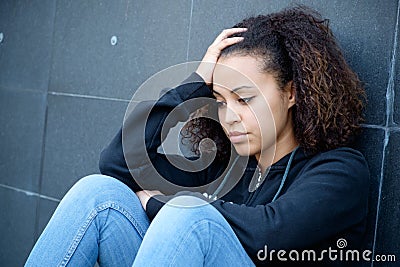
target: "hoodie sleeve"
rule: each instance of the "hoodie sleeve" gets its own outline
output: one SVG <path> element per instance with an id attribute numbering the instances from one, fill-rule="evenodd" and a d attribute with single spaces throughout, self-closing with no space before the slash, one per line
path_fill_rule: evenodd
<path id="1" fill-rule="evenodd" d="M 159 188 L 165 183 L 166 188 L 171 185 L 167 182 L 182 186 L 196 186 L 205 182 L 206 178 L 206 171 L 192 172 L 186 171 L 172 165 L 165 155 L 157 152 L 158 147 L 162 144 L 161 132 L 165 121 L 169 113 L 176 107 L 178 111 L 172 117 L 167 126 L 167 131 L 180 121 L 185 121 L 189 115 L 203 104 L 201 100 L 193 102 L 196 104 L 187 105 L 183 108 L 177 108 L 181 104 L 187 100 L 191 99 L 212 97 L 212 92 L 197 73 L 192 73 L 182 84 L 175 88 L 166 92 L 162 97 L 156 101 L 145 101 L 138 103 L 125 119 L 123 127 L 119 130 L 108 146 L 101 152 L 99 164 L 99 169 L 102 174 L 117 178 L 126 184 L 135 192 L 144 189 L 158 189 L 165 192 Z M 172 156 L 176 160 L 188 164 L 188 159 L 177 156 Z M 144 181 L 139 185 L 137 181 Z M 143 188 L 143 184 L 146 184 L 146 188 Z"/>
<path id="2" fill-rule="evenodd" d="M 309 161 L 295 180 L 283 194 L 273 202 L 265 205 L 259 205 L 252 207 L 217 200 L 213 205 L 227 220 L 250 256 L 255 260 L 258 251 L 267 245 L 269 250 L 305 248 L 313 246 L 330 238 L 356 224 L 361 222 L 367 215 L 368 190 L 369 186 L 369 173 L 366 161 L 360 152 L 350 149 L 337 149 L 317 155 Z"/>

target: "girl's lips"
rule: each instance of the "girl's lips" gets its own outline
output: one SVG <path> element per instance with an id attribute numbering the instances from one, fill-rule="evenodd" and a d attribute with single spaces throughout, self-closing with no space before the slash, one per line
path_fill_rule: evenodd
<path id="1" fill-rule="evenodd" d="M 239 143 L 247 140 L 247 133 L 239 132 L 229 132 L 229 138 L 232 143 Z"/>

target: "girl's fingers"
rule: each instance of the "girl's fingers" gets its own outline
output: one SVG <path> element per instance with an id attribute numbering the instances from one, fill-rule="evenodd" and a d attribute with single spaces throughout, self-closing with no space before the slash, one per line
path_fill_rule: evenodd
<path id="1" fill-rule="evenodd" d="M 232 38 L 228 38 L 223 40 L 219 43 L 217 45 L 218 50 L 220 50 L 220 51 L 229 46 L 239 42 L 243 40 L 245 38 L 241 37 L 230 37 Z"/>
<path id="2" fill-rule="evenodd" d="M 239 42 L 243 40 L 245 38 L 241 37 L 232 37 L 224 39 L 223 40 L 217 43 L 210 46 L 208 50 L 208 53 L 214 57 L 216 57 L 215 60 L 215 62 L 217 58 L 223 49 L 229 46 Z"/>
<path id="3" fill-rule="evenodd" d="M 217 44 L 223 40 L 236 33 L 238 33 L 243 32 L 247 30 L 247 28 L 229 28 L 231 29 L 226 29 L 221 32 L 217 37 L 213 43 L 213 44 Z"/>
<path id="4" fill-rule="evenodd" d="M 220 35 L 221 35 L 225 38 L 235 33 L 243 32 L 247 30 L 247 28 L 231 28 L 229 29 L 224 29 Z"/>
<path id="5" fill-rule="evenodd" d="M 236 33 L 243 32 L 247 30 L 247 28 L 232 28 L 223 30 L 221 34 L 219 34 L 212 44 L 208 47 L 207 51 L 202 60 L 202 61 L 196 71 L 198 75 L 200 75 L 207 84 L 212 84 L 212 77 L 215 65 L 222 50 L 227 47 L 243 40 L 243 37 L 228 37 Z M 214 63 L 211 66 L 210 63 Z"/>

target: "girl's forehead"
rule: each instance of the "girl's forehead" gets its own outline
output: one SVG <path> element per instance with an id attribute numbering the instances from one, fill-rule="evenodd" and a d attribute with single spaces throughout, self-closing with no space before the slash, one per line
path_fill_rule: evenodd
<path id="1" fill-rule="evenodd" d="M 275 80 L 274 76 L 262 70 L 262 65 L 259 59 L 253 56 L 231 55 L 233 56 L 225 56 L 219 59 L 215 67 L 213 75 L 213 83 L 219 86 L 233 88 L 240 86 L 250 86 L 248 87 L 260 86 L 260 84 L 274 82 Z"/>
<path id="2" fill-rule="evenodd" d="M 213 80 L 214 85 L 221 87 L 229 88 L 233 89 L 237 87 L 252 87 L 256 86 L 256 82 L 254 80 L 258 71 L 257 70 L 253 70 L 253 66 L 246 62 L 242 60 L 231 60 L 227 62 L 222 62 L 216 66 L 214 71 Z M 245 67 L 247 64 L 248 68 Z"/>
<path id="3" fill-rule="evenodd" d="M 223 78 L 227 75 L 234 76 L 230 78 L 243 79 L 250 74 L 254 74 L 261 73 L 261 67 L 260 60 L 252 56 L 247 56 L 234 55 L 230 56 L 226 56 L 219 59 L 215 67 L 214 76 L 218 77 L 219 76 Z"/>

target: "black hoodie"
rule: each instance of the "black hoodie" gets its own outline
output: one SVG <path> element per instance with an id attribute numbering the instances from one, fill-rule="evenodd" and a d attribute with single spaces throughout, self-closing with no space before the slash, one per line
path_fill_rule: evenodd
<path id="1" fill-rule="evenodd" d="M 194 73 L 178 87 L 167 92 L 157 101 L 144 101 L 138 104 L 124 123 L 124 130 L 120 129 L 109 145 L 102 151 L 99 164 L 101 173 L 119 179 L 135 191 L 143 190 L 133 178 L 146 180 L 147 185 L 152 184 L 152 177 L 161 176 L 174 184 L 190 188 L 210 184 L 204 191 L 211 195 L 221 182 L 220 178 L 233 173 L 243 173 L 240 179 L 225 184 L 226 191 L 211 203 L 227 220 L 248 254 L 257 265 L 280 266 L 336 266 L 355 265 L 355 262 L 345 261 L 345 256 L 341 262 L 339 252 L 359 248 L 366 226 L 369 179 L 368 167 L 362 154 L 351 148 L 344 147 L 308 156 L 301 147 L 294 153 L 285 181 L 282 181 L 291 153 L 285 156 L 271 166 L 259 187 L 255 189 L 257 162 L 253 156 L 247 162 L 240 157 L 232 166 L 215 161 L 206 169 L 196 172 L 186 171 L 172 165 L 165 155 L 156 151 L 161 144 L 161 127 L 169 113 L 185 101 L 200 97 L 214 98 L 211 91 L 198 74 Z M 296 253 L 289 254 L 291 250 L 298 250 L 300 259 L 303 250 L 316 250 L 316 262 L 305 261 L 301 262 L 292 260 Z M 145 208 L 149 218 L 152 220 L 165 203 L 152 197 Z M 175 123 L 186 120 L 193 110 L 182 108 L 175 117 Z M 123 133 L 125 142 L 128 134 L 134 138 L 129 138 L 129 149 L 122 147 Z M 337 247 L 339 238 L 347 242 L 346 247 Z M 329 257 L 329 248 L 338 252 L 331 252 L 331 257 L 337 256 L 338 260 L 332 261 Z M 278 250 L 286 250 L 281 256 L 279 260 L 277 254 Z M 156 187 L 158 183 L 154 181 L 154 188 L 145 188 L 163 190 Z M 171 188 L 170 195 L 180 190 Z M 264 260 L 266 250 L 269 257 Z M 323 261 L 317 261 L 323 255 Z M 274 254 L 270 254 L 272 250 L 276 250 Z M 359 251 L 360 259 L 363 251 Z M 277 192 L 276 200 L 272 201 Z M 322 255 L 322 250 L 328 250 Z M 143 129 L 145 124 L 145 137 Z"/>

